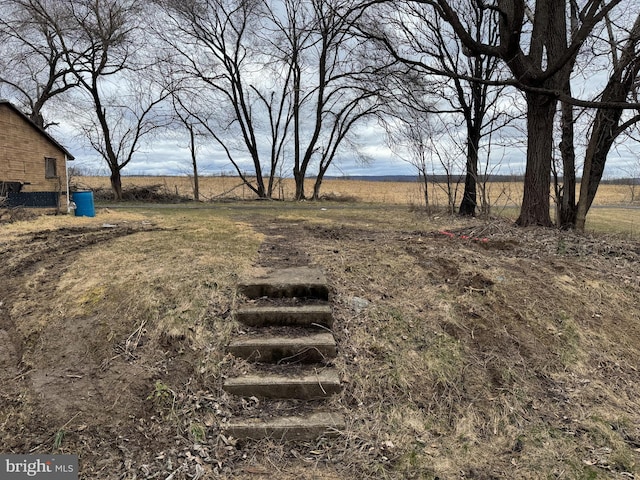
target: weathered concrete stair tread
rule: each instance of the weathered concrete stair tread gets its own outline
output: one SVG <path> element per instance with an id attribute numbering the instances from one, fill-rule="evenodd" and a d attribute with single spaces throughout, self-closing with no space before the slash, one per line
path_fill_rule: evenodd
<path id="1" fill-rule="evenodd" d="M 332 334 L 328 332 L 299 336 L 265 335 L 254 335 L 246 338 L 242 338 L 232 341 L 227 348 L 234 356 L 252 361 L 263 362 L 321 362 L 335 357 L 337 352 L 336 342 Z"/>
<path id="2" fill-rule="evenodd" d="M 336 413 L 316 412 L 309 415 L 280 417 L 266 420 L 256 419 L 233 420 L 226 426 L 226 434 L 241 440 L 259 440 L 265 438 L 283 439 L 288 441 L 295 440 L 304 441 L 316 439 L 321 436 L 335 436 L 345 428 L 345 420 L 343 415 Z"/>
<path id="3" fill-rule="evenodd" d="M 320 269 L 307 267 L 294 267 L 286 269 L 278 270 L 263 276 L 240 282 L 238 286 L 238 292 L 252 299 L 263 297 L 278 298 L 289 297 L 317 298 L 328 301 L 329 291 L 326 278 Z"/>
<path id="4" fill-rule="evenodd" d="M 267 398 L 279 398 L 312 399 L 325 398 L 341 391 L 341 385 L 338 373 L 333 369 L 326 369 L 321 371 L 305 374 L 288 375 L 284 374 L 247 375 L 228 379 L 224 382 L 223 388 L 229 393 L 241 396 L 249 397 L 253 396 Z"/>
<path id="5" fill-rule="evenodd" d="M 333 323 L 332 311 L 330 305 L 326 304 L 322 305 L 284 306 L 255 306 L 239 308 L 236 312 L 236 318 L 240 322 L 250 326 L 271 326 L 275 325 L 284 326 L 311 326 L 314 324 L 325 326 L 330 328 Z"/>

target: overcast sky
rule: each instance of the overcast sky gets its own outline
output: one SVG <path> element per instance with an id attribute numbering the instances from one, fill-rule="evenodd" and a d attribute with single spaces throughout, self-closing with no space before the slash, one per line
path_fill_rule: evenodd
<path id="1" fill-rule="evenodd" d="M 351 152 L 343 154 L 335 160 L 327 175 L 332 176 L 389 175 L 414 175 L 418 172 L 414 166 L 400 158 L 386 145 L 384 131 L 380 126 L 372 124 L 362 129 L 359 136 L 361 151 L 368 160 L 364 162 Z M 132 161 L 123 171 L 123 175 L 191 175 L 191 161 L 188 146 L 188 137 L 185 133 L 182 137 L 179 133 L 159 135 L 152 139 L 138 151 Z M 605 173 L 606 178 L 613 178 L 629 176 L 640 176 L 640 144 L 631 140 L 624 139 L 618 142 L 617 148 L 611 151 Z M 83 145 L 79 139 L 75 139 L 70 130 L 60 126 L 52 133 L 76 158 L 74 165 L 91 174 L 108 175 L 108 169 L 104 161 L 99 158 L 95 152 Z M 514 175 L 525 174 L 525 147 L 508 147 L 494 146 L 491 153 L 492 163 L 490 167 L 495 174 Z M 233 167 L 220 149 L 210 145 L 202 145 L 198 151 L 198 163 L 199 173 L 203 175 L 235 175 Z M 244 163 L 248 171 L 252 171 L 251 160 L 247 157 Z M 291 177 L 291 169 L 290 165 L 283 169 L 283 175 Z M 436 162 L 433 173 L 440 174 L 444 171 Z M 458 158 L 463 162 L 464 157 L 461 153 Z"/>
<path id="2" fill-rule="evenodd" d="M 384 142 L 384 130 L 375 124 L 363 129 L 359 136 L 360 150 L 369 160 L 365 163 L 352 152 L 341 155 L 334 162 L 326 175 L 335 176 L 368 175 L 413 175 L 417 173 L 413 166 L 397 157 Z M 188 136 L 185 130 L 184 135 L 174 134 L 157 135 L 139 150 L 132 161 L 123 171 L 123 175 L 189 175 L 192 170 Z M 72 131 L 60 126 L 53 134 L 77 158 L 73 164 L 91 173 L 108 175 L 108 169 L 105 162 L 97 157 L 96 153 L 84 146 L 82 141 L 73 137 Z M 236 174 L 233 166 L 219 147 L 210 144 L 200 146 L 197 153 L 199 174 L 205 175 Z M 244 161 L 238 162 L 252 172 L 252 161 L 247 155 Z M 291 176 L 292 165 L 283 168 L 283 175 Z"/>
<path id="3" fill-rule="evenodd" d="M 331 176 L 392 175 L 416 175 L 417 169 L 399 157 L 397 149 L 389 148 L 383 128 L 374 121 L 359 128 L 358 142 L 360 146 L 361 157 L 352 151 L 343 149 L 334 160 L 327 174 Z M 176 128 L 147 139 L 140 147 L 132 160 L 122 171 L 122 175 L 187 175 L 191 173 L 191 162 L 187 131 Z M 513 128 L 502 135 L 507 137 L 508 142 L 502 141 L 494 135 L 488 170 L 482 164 L 487 158 L 486 152 L 480 156 L 480 172 L 509 175 L 522 175 L 525 170 L 525 134 L 522 124 L 520 129 Z M 108 169 L 105 162 L 87 145 L 87 141 L 74 135 L 72 128 L 55 115 L 51 115 L 51 120 L 61 122 L 50 133 L 76 157 L 75 165 L 87 173 L 108 175 Z M 640 176 L 640 144 L 622 135 L 610 153 L 605 172 L 605 177 Z M 593 61 L 583 70 L 577 69 L 572 79 L 572 92 L 581 99 L 595 99 L 607 80 L 607 64 Z M 222 149 L 211 142 L 204 144 L 204 140 L 198 151 L 199 172 L 204 175 L 235 174 L 235 170 Z M 455 163 L 453 173 L 464 173 L 465 155 L 464 149 L 440 139 L 436 150 L 439 155 L 450 155 L 444 161 Z M 520 94 L 500 96 L 510 112 L 522 110 Z M 584 153 L 580 144 L 585 143 L 588 132 L 579 129 L 576 133 L 576 144 L 578 164 L 583 160 Z M 83 107 L 71 107 L 77 109 L 66 118 L 67 124 L 74 120 L 82 124 Z M 245 159 L 234 157 L 248 173 L 254 170 L 252 163 L 247 154 Z M 432 172 L 436 174 L 444 173 L 444 169 L 438 164 L 442 157 L 434 158 Z M 448 132 L 458 139 L 458 145 L 464 145 L 465 131 Z M 291 164 L 286 158 L 281 170 L 283 175 L 291 176 Z M 110 88 L 120 94 L 119 85 L 116 81 Z M 268 144 L 262 144 L 265 151 L 263 158 L 267 159 Z M 316 170 L 312 164 L 308 174 L 315 174 Z M 259 69 L 256 74 L 259 79 L 265 71 Z M 221 108 L 219 104 L 214 104 L 216 108 Z"/>
<path id="4" fill-rule="evenodd" d="M 357 138 L 361 157 L 352 151 L 345 150 L 336 157 L 326 175 L 331 176 L 417 175 L 417 169 L 398 155 L 398 148 L 392 149 L 387 145 L 385 131 L 377 122 L 373 121 L 359 127 Z M 122 175 L 190 175 L 192 171 L 188 132 L 178 127 L 170 131 L 165 131 L 147 139 L 137 152 L 132 160 L 122 171 Z M 505 175 L 523 175 L 525 171 L 526 149 L 526 137 L 524 123 L 501 130 L 502 141 L 494 134 L 489 166 L 485 169 L 487 153 L 481 153 L 479 171 Z M 63 121 L 50 132 L 77 158 L 74 164 L 86 173 L 108 175 L 109 171 L 106 164 L 86 143 L 86 139 L 74 136 L 73 129 Z M 605 171 L 605 178 L 640 177 L 640 143 L 622 135 L 610 153 Z M 221 148 L 210 141 L 202 138 L 198 151 L 198 172 L 203 175 L 236 175 L 235 169 Z M 579 98 L 587 99 L 596 97 L 609 77 L 604 68 L 582 73 L 572 80 L 572 89 Z M 448 161 L 456 163 L 453 173 L 464 173 L 465 155 L 463 149 L 466 132 L 462 129 L 457 132 L 447 132 L 458 138 L 459 147 L 439 143 L 437 151 L 451 156 Z M 589 133 L 581 129 L 578 121 L 576 135 L 576 152 L 579 170 L 584 156 L 584 144 Z M 521 98 L 518 94 L 504 96 L 502 101 L 510 103 L 515 112 L 524 109 L 524 105 L 519 105 Z M 248 154 L 243 161 L 239 155 L 235 157 L 239 164 L 249 172 L 255 171 Z M 439 159 L 434 158 L 432 173 L 441 175 L 445 171 L 439 164 Z M 283 176 L 292 177 L 292 166 L 290 161 L 281 170 Z M 265 151 L 262 158 L 268 159 L 269 145 L 264 145 Z M 317 170 L 313 166 L 308 173 L 315 174 Z"/>
<path id="5" fill-rule="evenodd" d="M 344 152 L 336 158 L 327 172 L 327 176 L 417 175 L 417 169 L 407 161 L 403 161 L 387 144 L 384 129 L 375 121 L 359 128 L 357 139 L 362 157 L 351 151 Z M 174 131 L 165 131 L 150 138 L 140 147 L 133 159 L 122 171 L 122 175 L 190 175 L 192 170 L 187 131 L 176 127 Z M 502 130 L 502 135 L 507 140 L 494 138 L 494 143 L 491 147 L 490 162 L 486 171 L 493 174 L 512 175 L 524 175 L 526 159 L 526 138 L 523 125 Z M 63 121 L 50 132 L 61 143 L 76 157 L 74 164 L 87 174 L 109 175 L 109 171 L 105 162 Z M 610 153 L 605 172 L 605 178 L 640 177 L 640 143 L 622 135 Z M 198 149 L 198 167 L 200 175 L 236 175 L 234 168 L 220 147 L 203 139 Z M 457 165 L 453 173 L 464 173 L 464 152 L 458 147 L 440 145 L 438 151 L 449 153 Z M 587 132 L 577 131 L 576 136 L 576 151 L 580 170 L 584 152 L 580 144 L 586 142 Z M 248 156 L 238 162 L 249 172 L 254 171 L 251 160 Z M 445 173 L 438 160 L 434 159 L 432 173 L 439 174 Z M 290 162 L 281 170 L 283 176 L 292 177 L 292 166 Z M 485 172 L 486 152 L 480 158 L 480 171 Z M 461 129 L 457 134 L 460 145 L 464 145 L 465 132 Z M 266 151 L 263 158 L 269 158 Z M 309 173 L 315 174 L 313 167 Z"/>

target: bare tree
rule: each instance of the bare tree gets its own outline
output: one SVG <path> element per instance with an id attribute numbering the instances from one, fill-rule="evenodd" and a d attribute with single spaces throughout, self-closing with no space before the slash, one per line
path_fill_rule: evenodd
<path id="1" fill-rule="evenodd" d="M 173 59 L 175 75 L 190 82 L 190 91 L 200 99 L 197 111 L 190 111 L 198 120 L 224 152 L 243 182 L 259 197 L 270 197 L 278 163 L 282 157 L 282 146 L 287 135 L 288 105 L 288 92 L 291 80 L 291 69 L 282 70 L 273 68 L 269 55 L 260 48 L 258 37 L 267 14 L 262 1 L 218 0 L 204 0 L 199 2 L 176 0 L 160 0 L 165 15 L 158 29 L 164 40 L 175 53 Z M 247 173 L 244 160 L 249 155 L 251 170 Z M 270 180 L 265 184 L 265 166 Z M 268 163 L 263 165 L 263 156 L 268 156 Z M 265 121 L 269 127 L 263 128 Z"/>
<path id="2" fill-rule="evenodd" d="M 130 163 L 145 137 L 165 123 L 165 115 L 158 114 L 158 107 L 171 92 L 156 83 L 149 71 L 151 65 L 143 63 L 149 59 L 142 57 L 144 39 L 142 25 L 144 1 L 138 0 L 80 0 L 67 3 L 66 16 L 73 25 L 73 29 L 60 37 L 65 55 L 81 88 L 77 90 L 73 100 L 78 107 L 76 124 L 94 149 L 108 165 L 110 172 L 110 179 L 115 199 L 122 200 L 121 170 Z"/>
<path id="3" fill-rule="evenodd" d="M 557 224 L 562 228 L 584 228 L 584 220 L 592 202 L 603 174 L 607 156 L 617 137 L 640 119 L 638 115 L 625 113 L 624 102 L 638 102 L 633 94 L 637 80 L 639 66 L 637 56 L 634 52 L 639 38 L 639 22 L 637 17 L 630 30 L 623 27 L 628 24 L 628 18 L 621 18 L 614 23 L 608 14 L 605 21 L 607 36 L 602 38 L 592 37 L 590 51 L 595 52 L 609 50 L 608 59 L 606 54 L 598 56 L 592 53 L 590 57 L 601 64 L 597 67 L 600 72 L 605 61 L 609 66 L 611 73 L 598 99 L 600 106 L 596 103 L 580 110 L 575 114 L 576 107 L 567 101 L 561 103 L 561 138 L 559 150 L 562 161 L 562 175 L 561 182 L 557 167 L 553 169 L 558 216 Z M 584 169 L 579 200 L 576 204 L 576 168 L 577 170 L 574 124 L 578 123 L 578 119 L 589 119 L 588 130 L 585 134 L 590 145 L 585 145 Z M 576 30 L 578 12 L 576 4 L 572 4 L 570 12 L 572 32 Z M 571 86 L 567 85 L 564 92 L 571 97 Z"/>
<path id="4" fill-rule="evenodd" d="M 315 0 L 309 1 L 285 0 L 287 16 L 274 22 L 278 27 L 284 41 L 279 51 L 279 58 L 292 72 L 292 84 L 293 174 L 296 184 L 295 198 L 299 200 L 306 198 L 305 183 L 311 164 L 317 164 L 312 198 L 318 199 L 324 176 L 341 149 L 355 144 L 348 138 L 354 134 L 356 127 L 378 112 L 381 104 L 382 94 L 378 77 L 383 74 L 386 65 L 377 63 L 367 56 L 364 44 L 352 27 L 362 18 L 366 5 L 357 1 Z M 276 18 L 277 9 L 271 8 L 272 15 Z"/>
<path id="5" fill-rule="evenodd" d="M 159 2 L 163 6 L 172 29 L 164 37 L 178 54 L 175 60 L 177 74 L 200 83 L 201 105 L 212 105 L 212 99 L 217 99 L 217 107 L 197 113 L 198 118 L 218 144 L 243 180 L 260 197 L 272 197 L 275 179 L 284 161 L 290 160 L 296 185 L 295 199 L 306 198 L 304 184 L 312 165 L 316 166 L 313 198 L 318 197 L 323 176 L 342 148 L 347 145 L 357 125 L 376 111 L 378 90 L 370 88 L 373 71 L 360 57 L 361 41 L 355 38 L 349 27 L 362 15 L 361 2 L 328 0 L 290 0 L 272 1 L 206 0 L 199 2 L 164 0 Z M 245 174 L 243 159 L 248 155 L 251 160 L 250 176 Z"/>
<path id="6" fill-rule="evenodd" d="M 395 78 L 393 84 L 388 86 L 393 95 L 384 113 L 380 115 L 379 120 L 385 131 L 387 146 L 398 158 L 412 166 L 417 172 L 423 195 L 424 206 L 429 210 L 431 205 L 429 178 L 433 172 L 433 154 L 432 149 L 434 145 L 432 138 L 434 134 L 433 124 L 435 115 L 433 111 L 434 100 L 429 93 L 431 89 L 422 76 L 408 72 Z"/>
<path id="7" fill-rule="evenodd" d="M 435 203 L 437 190 L 445 194 L 447 201 L 447 209 L 450 214 L 455 213 L 459 187 L 463 177 L 464 162 L 460 161 L 465 151 L 466 141 L 460 141 L 460 135 L 464 136 L 463 130 L 444 115 L 432 113 L 428 107 L 430 99 L 416 96 L 415 91 L 404 98 L 413 98 L 404 107 L 397 102 L 393 105 L 393 113 L 388 112 L 381 120 L 386 132 L 388 146 L 398 158 L 412 166 L 417 172 L 427 210 Z M 421 103 L 425 108 L 415 108 Z"/>
<path id="8" fill-rule="evenodd" d="M 434 168 L 430 168 L 431 164 L 431 144 L 430 139 L 431 135 L 428 122 L 415 122 L 409 121 L 400 126 L 394 125 L 389 130 L 389 146 L 397 152 L 398 147 L 406 151 L 406 156 L 400 152 L 399 157 L 413 166 L 416 170 L 418 174 L 418 179 L 421 185 L 423 195 L 423 199 L 426 209 L 430 211 L 429 177 Z"/>
<path id="9" fill-rule="evenodd" d="M 527 101 L 528 141 L 524 196 L 518 223 L 522 225 L 538 224 L 550 226 L 549 207 L 549 182 L 553 161 L 554 137 L 553 126 L 558 100 L 562 100 L 562 140 L 559 148 L 563 161 L 563 185 L 558 197 L 560 209 L 559 221 L 562 226 L 584 227 L 584 219 L 594 197 L 603 172 L 607 155 L 616 137 L 633 122 L 637 121 L 632 117 L 620 123 L 620 115 L 632 105 L 625 106 L 630 90 L 637 78 L 637 56 L 635 52 L 638 33 L 629 35 L 627 43 L 613 42 L 621 57 L 618 62 L 614 55 L 613 72 L 599 99 L 584 102 L 573 97 L 569 86 L 575 64 L 583 46 L 588 40 L 591 46 L 606 20 L 618 6 L 625 7 L 624 0 L 599 1 L 591 0 L 579 3 L 575 1 L 538 0 L 531 10 L 525 1 L 474 2 L 482 8 L 500 13 L 496 20 L 500 29 L 498 44 L 494 46 L 474 38 L 460 13 L 472 2 L 449 0 L 424 0 L 416 3 L 431 5 L 433 14 L 446 20 L 472 56 L 492 55 L 504 60 L 514 77 L 507 82 L 522 90 Z M 591 139 L 586 153 L 580 199 L 576 207 L 575 200 L 575 153 L 573 145 L 573 104 L 597 108 Z M 586 56 L 580 61 L 591 61 Z"/>
<path id="10" fill-rule="evenodd" d="M 193 195 L 196 202 L 200 202 L 199 176 L 197 156 L 197 149 L 196 136 L 200 134 L 199 130 L 201 123 L 199 119 L 191 112 L 197 110 L 191 105 L 187 104 L 181 95 L 181 91 L 177 89 L 172 92 L 171 96 L 173 108 L 173 115 L 180 125 L 186 129 L 189 135 L 189 149 L 191 165 L 191 170 L 193 177 Z"/>
<path id="11" fill-rule="evenodd" d="M 433 16 L 422 6 L 411 6 L 412 17 L 421 23 L 428 33 L 421 42 L 414 33 L 411 37 L 413 46 L 419 46 L 419 52 L 427 54 L 430 62 L 436 61 L 434 67 L 448 73 L 449 81 L 442 84 L 438 89 L 442 102 L 448 106 L 442 113 L 448 114 L 454 112 L 463 118 L 466 131 L 466 149 L 465 187 L 459 210 L 460 215 L 474 216 L 478 205 L 477 193 L 479 176 L 478 165 L 481 145 L 483 138 L 496 128 L 502 114 L 496 110 L 497 100 L 505 87 L 490 85 L 490 81 L 499 79 L 498 58 L 487 55 L 465 56 L 461 45 L 440 17 Z M 497 40 L 497 29 L 493 22 L 487 22 L 485 18 L 496 13 L 485 9 L 478 4 L 472 4 L 467 12 L 461 12 L 460 17 L 468 30 L 477 41 L 483 41 L 490 45 L 495 45 Z M 419 68 L 422 61 L 412 63 Z M 430 67 L 424 72 L 429 75 Z"/>
<path id="12" fill-rule="evenodd" d="M 566 228 L 575 224 L 576 208 L 576 198 L 575 194 L 577 178 L 576 173 L 576 159 L 574 126 L 575 122 L 574 106 L 567 102 L 562 102 L 560 119 L 561 137 L 559 148 L 562 164 L 562 182 L 560 182 L 560 177 L 555 160 L 552 164 L 557 213 L 556 225 L 562 228 Z M 569 82 L 567 82 L 565 93 L 571 96 L 571 87 Z"/>
<path id="13" fill-rule="evenodd" d="M 0 86 L 4 85 L 6 94 L 21 107 L 34 123 L 45 129 L 51 125 L 44 120 L 43 108 L 50 100 L 76 86 L 78 82 L 72 74 L 72 64 L 74 58 L 65 54 L 60 38 L 68 32 L 72 27 L 59 2 L 48 0 L 0 0 L 0 9 L 3 13 L 0 17 Z"/>
<path id="14" fill-rule="evenodd" d="M 518 225 L 551 225 L 549 195 L 553 146 L 554 120 L 558 99 L 570 100 L 566 88 L 579 52 L 596 27 L 602 23 L 606 15 L 624 0 L 586 0 L 577 11 L 575 29 L 569 30 L 568 19 L 571 4 L 577 5 L 575 1 L 537 0 L 532 10 L 526 0 L 497 0 L 489 2 L 479 2 L 475 0 L 414 0 L 418 3 L 431 6 L 434 14 L 450 24 L 470 56 L 487 55 L 500 58 L 511 71 L 512 78 L 508 81 L 524 93 L 527 105 L 527 123 L 528 139 L 524 194 L 520 215 L 517 221 Z M 472 3 L 482 9 L 498 12 L 495 16 L 488 16 L 488 20 L 497 23 L 499 33 L 497 45 L 492 45 L 483 40 L 475 38 L 461 19 L 459 12 L 467 10 Z"/>
<path id="15" fill-rule="evenodd" d="M 143 138 L 158 127 L 158 117 L 155 113 L 156 106 L 167 96 L 167 90 L 156 87 L 153 81 L 142 76 L 146 71 L 141 53 L 145 44 L 142 25 L 144 0 L 79 0 L 72 2 L 58 2 L 51 0 L 1 0 L 9 13 L 0 24 L 4 34 L 17 49 L 9 59 L 15 70 L 11 77 L 3 76 L 3 82 L 17 92 L 36 123 L 45 127 L 42 112 L 43 104 L 64 93 L 67 102 L 77 107 L 72 121 L 94 149 L 106 162 L 111 173 L 111 184 L 116 198 L 121 199 L 121 170 L 131 161 Z"/>
<path id="16" fill-rule="evenodd" d="M 638 187 L 640 184 L 640 158 L 635 158 L 635 160 L 628 163 L 624 166 L 619 167 L 619 171 L 625 176 L 620 177 L 620 183 L 628 187 L 630 196 L 629 201 L 630 205 L 636 203 L 638 192 Z"/>
<path id="17" fill-rule="evenodd" d="M 454 75 L 453 79 L 456 93 L 455 97 L 465 121 L 467 135 L 465 187 L 459 210 L 460 215 L 474 216 L 478 204 L 477 195 L 479 171 L 478 166 L 481 143 L 495 129 L 500 127 L 499 123 L 505 120 L 497 106 L 498 100 L 504 89 L 501 85 L 496 87 L 484 82 L 471 80 L 467 81 Z M 452 72 L 461 70 L 473 79 L 496 80 L 499 74 L 499 64 L 497 58 L 489 55 L 477 55 L 468 57 L 465 67 L 461 67 L 464 62 L 459 60 L 461 50 L 456 43 L 456 56 L 440 54 L 440 63 Z M 478 41 L 483 41 L 490 45 L 495 45 L 497 41 L 497 30 L 494 22 L 485 22 L 485 16 L 496 14 L 481 8 L 478 4 L 474 4 L 467 21 L 469 30 Z M 444 60 L 445 58 L 456 59 L 455 63 L 451 62 L 450 68 Z M 444 53 L 446 53 L 446 42 L 440 42 Z"/>
<path id="18" fill-rule="evenodd" d="M 498 99 L 505 86 L 492 85 L 499 77 L 499 59 L 492 55 L 479 54 L 470 56 L 465 46 L 460 43 L 452 29 L 440 16 L 434 14 L 431 7 L 413 2 L 407 2 L 399 9 L 397 3 L 387 7 L 382 14 L 387 20 L 383 25 L 376 23 L 366 34 L 385 47 L 396 60 L 410 66 L 413 76 L 419 73 L 429 83 L 431 92 L 428 109 L 433 113 L 449 119 L 453 122 L 450 128 L 457 130 L 460 121 L 466 130 L 465 147 L 463 153 L 466 165 L 465 187 L 459 210 L 460 215 L 475 215 L 478 204 L 477 194 L 478 186 L 478 165 L 480 152 L 483 141 L 495 129 L 500 127 L 499 123 L 507 120 L 499 110 Z M 498 31 L 495 22 L 488 21 L 496 12 L 484 8 L 478 3 L 471 3 L 467 10 L 458 12 L 469 33 L 478 41 L 491 45 L 497 44 Z M 422 104 L 407 90 L 400 94 L 411 99 L 401 101 L 412 107 Z M 410 89 L 414 84 L 412 79 L 407 84 Z"/>
<path id="19" fill-rule="evenodd" d="M 568 218 L 569 225 L 573 219 L 577 228 L 583 231 L 587 213 L 592 204 L 602 177 L 609 152 L 618 136 L 631 126 L 640 121 L 640 110 L 624 120 L 623 114 L 625 109 L 621 107 L 609 108 L 597 109 L 585 157 L 580 192 L 580 196 L 575 213 L 575 218 Z M 640 44 L 640 14 L 638 14 L 625 42 L 621 44 L 611 40 L 613 66 L 613 70 L 601 95 L 601 100 L 604 104 L 611 103 L 621 103 L 628 99 L 630 95 L 634 95 L 637 103 L 637 90 L 639 81 L 640 65 L 640 57 L 637 52 Z"/>

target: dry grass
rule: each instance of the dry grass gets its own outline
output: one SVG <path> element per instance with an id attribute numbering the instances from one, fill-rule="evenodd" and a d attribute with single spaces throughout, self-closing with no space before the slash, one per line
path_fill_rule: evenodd
<path id="1" fill-rule="evenodd" d="M 1 300 L 22 341 L 22 361 L 31 371 L 12 374 L 20 382 L 2 382 L 8 390 L 0 393 L 0 450 L 49 452 L 56 432 L 66 430 L 60 453 L 79 453 L 83 478 L 171 478 L 390 479 L 632 478 L 640 474 L 640 384 L 639 258 L 636 244 L 614 236 L 587 236 L 541 229 L 515 229 L 510 223 L 436 217 L 399 205 L 236 202 L 204 209 L 182 208 L 101 209 L 94 219 L 59 216 L 14 223 L 0 229 L 3 266 L 16 264 Z M 340 353 L 335 363 L 344 381 L 344 390 L 330 404 L 348 417 L 348 427 L 337 440 L 292 444 L 268 441 L 242 445 L 221 435 L 224 421 L 239 412 L 263 407 L 260 402 L 230 398 L 219 388 L 224 376 L 244 366 L 226 355 L 223 349 L 236 326 L 231 315 L 237 278 L 276 263 L 279 251 L 288 258 L 305 258 L 325 271 L 331 283 L 336 335 Z M 58 241 L 62 248 L 72 234 L 87 241 L 70 253 L 41 255 L 37 250 Z M 103 223 L 115 224 L 114 237 L 92 242 L 91 235 L 106 235 Z M 367 299 L 369 307 L 356 307 L 354 297 Z M 263 240 L 275 249 L 260 249 Z M 488 238 L 484 243 L 462 238 Z M 451 230 L 453 238 L 437 232 Z"/>
<path id="2" fill-rule="evenodd" d="M 165 211 L 161 214 L 102 210 L 92 219 L 63 216 L 46 216 L 30 221 L 11 223 L 0 231 L 0 255 L 6 260 L 2 268 L 11 271 L 11 282 L 5 282 L 0 290 L 0 310 L 8 314 L 0 326 L 0 350 L 11 355 L 19 351 L 21 370 L 5 369 L 0 380 L 6 387 L 0 396 L 0 450 L 47 452 L 56 433 L 64 427 L 64 442 L 55 449 L 62 453 L 79 453 L 84 478 L 105 478 L 104 465 L 117 458 L 118 445 L 104 445 L 105 438 L 156 438 L 152 448 L 148 441 L 132 443 L 129 458 L 146 463 L 170 448 L 176 435 L 188 437 L 202 425 L 212 425 L 211 409 L 186 416 L 182 411 L 194 412 L 193 402 L 211 403 L 201 397 L 207 389 L 217 393 L 226 359 L 225 349 L 233 324 L 230 320 L 237 277 L 248 269 L 261 239 L 245 224 L 223 217 L 212 217 L 206 212 Z M 178 458 L 167 455 L 175 465 Z M 40 432 L 52 432 L 43 438 Z"/>
<path id="3" fill-rule="evenodd" d="M 352 420 L 339 446 L 327 447 L 323 458 L 338 459 L 343 478 L 628 478 L 639 473 L 639 424 L 635 380 L 639 374 L 634 360 L 640 352 L 640 321 L 634 306 L 640 299 L 636 278 L 640 278 L 633 244 L 611 237 L 589 237 L 538 229 L 519 230 L 506 223 L 467 223 L 452 219 L 435 219 L 394 209 L 393 213 L 361 208 L 356 211 L 332 209 L 322 213 L 327 221 L 320 223 L 316 210 L 271 210 L 265 218 L 287 241 L 283 249 L 301 246 L 326 271 L 334 287 L 334 311 L 341 354 L 336 363 L 346 383 L 345 391 L 333 404 Z M 430 232 L 445 228 L 472 237 L 489 238 L 485 244 Z M 353 305 L 354 296 L 369 300 L 369 307 L 361 311 Z M 311 445 L 300 454 L 310 462 L 318 448 Z M 258 445 L 260 462 L 268 462 L 269 453 Z M 290 455 L 279 461 L 296 464 Z M 257 212 L 250 212 L 260 226 Z M 624 332 L 615 326 L 625 324 Z"/>
<path id="4" fill-rule="evenodd" d="M 424 203 L 422 185 L 416 182 L 378 182 L 359 180 L 328 179 L 322 183 L 322 195 L 335 200 L 352 200 L 368 203 L 378 203 L 419 206 Z M 207 176 L 200 178 L 200 190 L 202 199 L 206 201 L 225 199 L 252 199 L 256 197 L 236 176 L 215 177 Z M 193 196 L 192 177 L 164 177 L 132 176 L 123 178 L 123 186 L 141 186 L 162 185 L 166 192 L 180 196 Z M 490 206 L 497 214 L 502 209 L 519 205 L 522 198 L 522 184 L 513 182 L 496 182 L 487 184 L 487 194 Z M 632 187 L 623 185 L 602 185 L 593 205 L 631 205 Z M 78 187 L 91 189 L 109 188 L 109 177 L 77 177 L 72 180 Z M 447 206 L 447 198 L 445 185 L 432 183 L 429 187 L 430 200 L 434 206 Z M 275 190 L 274 199 L 292 199 L 295 191 L 294 180 L 286 178 L 280 181 Z M 458 185 L 456 199 L 461 200 L 463 185 Z M 640 197 L 639 189 L 632 197 Z M 311 183 L 306 188 L 312 188 Z"/>
<path id="5" fill-rule="evenodd" d="M 334 206 L 359 204 L 386 205 L 388 210 L 392 212 L 391 206 L 408 206 L 418 209 L 422 209 L 424 204 L 421 186 L 417 183 L 403 182 L 378 182 L 339 180 L 326 180 L 323 184 L 323 194 Z M 640 208 L 637 208 L 637 199 L 640 195 L 640 191 L 632 193 L 632 187 L 624 185 L 602 185 L 587 218 L 586 230 L 604 233 L 619 233 L 631 239 L 637 238 L 640 231 Z M 522 195 L 522 183 L 495 182 L 487 185 L 491 217 L 517 218 Z M 216 201 L 237 199 L 246 200 L 255 199 L 254 194 L 235 177 L 202 177 L 201 182 L 202 199 Z M 123 187 L 140 187 L 162 185 L 165 192 L 178 197 L 188 197 L 192 195 L 192 180 L 188 177 L 123 177 Z M 447 198 L 441 185 L 430 185 L 432 211 L 440 211 L 446 213 Z M 108 177 L 80 177 L 75 179 L 76 184 L 84 188 L 108 188 Z M 278 197 L 289 199 L 293 198 L 294 186 L 292 179 L 284 179 L 278 189 Z M 457 193 L 458 202 L 462 192 Z"/>

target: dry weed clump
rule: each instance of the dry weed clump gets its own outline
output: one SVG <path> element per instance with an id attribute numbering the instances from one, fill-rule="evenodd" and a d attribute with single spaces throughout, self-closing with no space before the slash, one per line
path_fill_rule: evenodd
<path id="1" fill-rule="evenodd" d="M 2 204 L 0 204 L 0 225 L 26 220 L 31 220 L 35 219 L 38 215 L 29 209 L 23 208 L 2 208 Z"/>
<path id="2" fill-rule="evenodd" d="M 193 198 L 180 193 L 177 188 L 172 192 L 166 184 L 143 185 L 145 186 L 135 185 L 127 185 L 122 190 L 122 201 L 144 202 L 159 203 L 178 203 L 190 201 Z M 111 188 L 100 187 L 93 190 L 96 201 L 108 201 L 113 200 L 113 193 Z"/>

